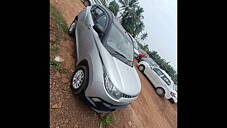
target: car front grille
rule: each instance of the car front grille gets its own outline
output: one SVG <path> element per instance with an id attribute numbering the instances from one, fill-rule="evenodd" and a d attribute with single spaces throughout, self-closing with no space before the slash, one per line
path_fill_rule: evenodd
<path id="1" fill-rule="evenodd" d="M 122 93 L 122 97 L 127 98 L 133 98 L 137 96 L 138 95 L 132 96 Z"/>

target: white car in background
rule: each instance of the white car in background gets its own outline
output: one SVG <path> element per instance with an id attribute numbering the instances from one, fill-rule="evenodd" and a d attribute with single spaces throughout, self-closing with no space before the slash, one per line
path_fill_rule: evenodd
<path id="1" fill-rule="evenodd" d="M 177 103 L 177 93 L 174 89 L 174 83 L 171 79 L 169 75 L 163 70 L 157 66 L 152 65 L 145 61 L 141 61 L 138 68 L 150 81 L 153 85 L 156 91 L 156 92 L 159 96 L 164 97 L 169 100 L 173 103 Z"/>
<path id="2" fill-rule="evenodd" d="M 151 58 L 142 58 L 141 61 L 145 61 L 146 62 L 151 66 L 155 67 L 159 67 L 159 65 Z"/>

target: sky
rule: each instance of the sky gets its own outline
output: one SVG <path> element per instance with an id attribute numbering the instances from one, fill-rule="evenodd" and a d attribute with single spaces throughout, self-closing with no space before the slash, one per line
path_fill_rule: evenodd
<path id="1" fill-rule="evenodd" d="M 148 37 L 141 43 L 144 44 L 149 44 L 149 48 L 152 52 L 154 50 L 158 52 L 158 54 L 168 62 L 171 62 L 169 63 L 177 72 L 177 0 L 139 0 L 139 4 L 144 10 L 143 14 L 144 18 L 143 21 L 146 29 L 143 31 L 148 33 Z"/>

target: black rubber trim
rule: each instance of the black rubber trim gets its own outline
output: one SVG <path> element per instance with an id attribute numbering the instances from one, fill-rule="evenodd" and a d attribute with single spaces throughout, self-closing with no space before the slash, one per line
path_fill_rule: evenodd
<path id="1" fill-rule="evenodd" d="M 102 99 L 98 97 L 86 97 L 84 93 L 81 93 L 81 97 L 88 106 L 93 110 L 98 113 L 107 113 L 117 110 L 122 109 L 128 106 L 128 104 L 124 105 L 114 105 L 105 101 Z M 95 102 L 90 99 L 92 98 L 97 98 L 101 100 L 101 102 Z"/>

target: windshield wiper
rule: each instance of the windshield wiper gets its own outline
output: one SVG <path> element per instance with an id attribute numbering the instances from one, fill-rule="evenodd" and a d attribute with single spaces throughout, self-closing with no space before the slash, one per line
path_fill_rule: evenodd
<path id="1" fill-rule="evenodd" d="M 130 60 L 124 55 L 119 52 L 114 50 L 114 52 L 112 52 L 116 55 L 119 55 L 127 60 L 127 61 L 132 62 L 131 60 Z"/>

